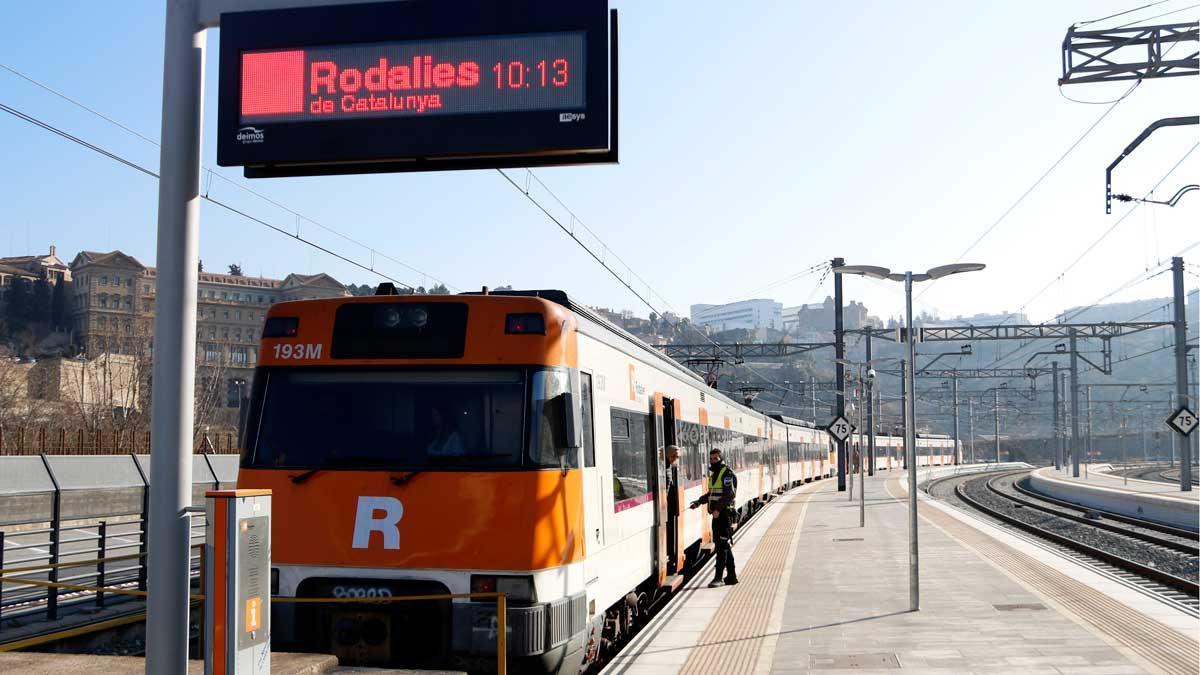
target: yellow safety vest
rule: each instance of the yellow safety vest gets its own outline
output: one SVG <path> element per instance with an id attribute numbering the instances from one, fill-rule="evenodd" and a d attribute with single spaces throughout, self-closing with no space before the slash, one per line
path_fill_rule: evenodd
<path id="1" fill-rule="evenodd" d="M 721 470 L 714 475 L 710 472 L 708 490 L 708 498 L 710 507 L 719 507 L 723 496 L 723 478 L 728 468 L 726 465 Z"/>

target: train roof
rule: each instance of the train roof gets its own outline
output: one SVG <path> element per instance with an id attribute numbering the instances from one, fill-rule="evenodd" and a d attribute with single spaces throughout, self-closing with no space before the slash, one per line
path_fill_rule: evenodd
<path id="1" fill-rule="evenodd" d="M 756 410 L 732 399 L 718 390 L 708 386 L 701 377 L 632 334 L 609 321 L 590 308 L 572 300 L 565 291 L 554 289 L 536 289 L 532 290 L 514 290 L 488 291 L 487 295 L 541 298 L 564 307 L 612 336 L 627 342 L 643 354 L 695 383 L 706 396 L 711 396 L 752 414 L 765 415 L 763 411 Z M 462 293 L 461 295 L 478 296 L 484 293 L 474 291 Z"/>
<path id="2" fill-rule="evenodd" d="M 815 423 L 802 419 L 786 416 L 780 413 L 767 413 L 768 417 L 789 425 L 810 428 L 817 428 Z"/>

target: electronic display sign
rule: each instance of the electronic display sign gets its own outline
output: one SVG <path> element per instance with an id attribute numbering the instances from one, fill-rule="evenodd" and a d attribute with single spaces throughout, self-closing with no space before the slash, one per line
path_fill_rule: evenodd
<path id="1" fill-rule="evenodd" d="M 218 128 L 218 165 L 243 166 L 248 177 L 574 164 L 616 162 L 615 85 L 615 13 L 610 16 L 606 0 L 508 0 L 409 0 L 397 2 L 222 14 Z"/>

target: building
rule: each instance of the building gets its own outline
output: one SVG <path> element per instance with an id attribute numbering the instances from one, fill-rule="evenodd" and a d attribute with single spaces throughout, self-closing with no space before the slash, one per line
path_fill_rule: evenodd
<path id="1" fill-rule="evenodd" d="M 0 316 L 6 312 L 8 293 L 14 279 L 21 278 L 31 285 L 43 277 L 52 285 L 64 282 L 71 283 L 71 269 L 56 256 L 56 247 L 50 246 L 48 254 L 40 255 L 6 257 L 0 258 Z"/>
<path id="2" fill-rule="evenodd" d="M 783 330 L 791 335 L 800 335 L 833 331 L 835 327 L 835 303 L 832 297 L 827 296 L 824 302 L 788 307 L 782 311 Z M 872 319 L 863 303 L 851 301 L 843 306 L 843 325 L 846 330 L 855 330 L 870 325 L 877 325 L 879 321 Z"/>
<path id="3" fill-rule="evenodd" d="M 69 266 L 56 256 L 56 246 L 50 246 L 48 254 L 0 258 L 0 266 L 11 268 L 25 272 L 30 278 L 35 280 L 44 276 L 52 285 L 64 281 L 69 282 L 73 279 Z"/>
<path id="4" fill-rule="evenodd" d="M 943 320 L 939 322 L 948 325 L 967 325 L 976 326 L 999 325 L 1024 325 L 1030 323 L 1026 315 L 1022 313 L 1001 312 L 992 314 L 981 313 L 970 316 L 958 316 L 950 320 Z"/>
<path id="5" fill-rule="evenodd" d="M 310 275 L 290 274 L 283 279 L 200 272 L 198 283 L 197 312 L 197 354 L 198 382 L 202 388 L 215 387 L 214 377 L 225 381 L 223 387 L 231 407 L 239 404 L 243 386 L 251 381 L 257 361 L 257 347 L 268 308 L 275 302 L 348 296 L 347 288 L 325 273 Z M 120 251 L 102 252 L 83 251 L 71 262 L 70 271 L 74 278 L 70 319 L 78 348 L 90 358 L 107 353 L 150 357 L 152 346 L 157 270 Z"/>
<path id="6" fill-rule="evenodd" d="M 116 354 L 102 354 L 92 359 L 58 357 L 39 360 L 33 367 L 28 377 L 29 397 L 78 407 L 80 413 L 106 416 L 110 414 L 126 415 L 139 410 L 143 407 L 141 384 L 145 377 L 141 370 L 150 368 L 150 363 L 131 356 Z"/>
<path id="7" fill-rule="evenodd" d="M 691 305 L 691 324 L 716 332 L 738 329 L 756 330 L 763 329 L 783 330 L 782 304 L 770 299 L 752 299 L 719 305 L 699 304 Z"/>

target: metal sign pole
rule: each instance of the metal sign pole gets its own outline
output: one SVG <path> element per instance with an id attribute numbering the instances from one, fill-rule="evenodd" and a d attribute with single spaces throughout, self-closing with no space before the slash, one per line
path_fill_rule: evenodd
<path id="1" fill-rule="evenodd" d="M 193 411 L 200 199 L 199 195 L 205 30 L 197 20 L 198 0 L 174 0 L 167 3 L 166 14 L 156 264 L 158 271 L 154 341 L 149 533 L 146 673 L 187 673 L 188 664 L 190 561 L 190 516 L 186 509 L 191 506 Z"/>
<path id="2" fill-rule="evenodd" d="M 909 542 L 910 564 L 909 576 L 910 594 L 910 611 L 919 611 L 919 568 L 918 545 L 918 526 L 917 469 L 915 447 L 915 346 L 916 334 L 912 317 L 912 296 L 913 276 L 911 272 L 905 272 L 907 342 L 908 366 L 903 372 L 907 391 L 907 402 L 905 413 L 905 440 L 908 463 L 908 478 L 910 515 L 909 522 Z"/>
<path id="3" fill-rule="evenodd" d="M 1195 412 L 1195 402 L 1190 400 L 1188 382 L 1187 351 L 1187 338 L 1183 273 L 1184 263 L 1182 257 L 1173 257 L 1172 265 L 1174 297 L 1173 310 L 1175 347 L 1176 393 L 1177 404 L 1184 408 L 1188 408 Z M 1176 431 L 1174 434 L 1180 461 L 1180 490 L 1184 492 L 1191 491 L 1191 442 L 1184 433 Z"/>
<path id="4" fill-rule="evenodd" d="M 1077 338 L 1077 332 L 1073 327 L 1070 331 L 1070 379 L 1071 427 L 1072 467 L 1072 477 L 1080 477 L 1080 455 L 1086 450 L 1080 447 L 1079 432 L 1079 384 Z"/>

